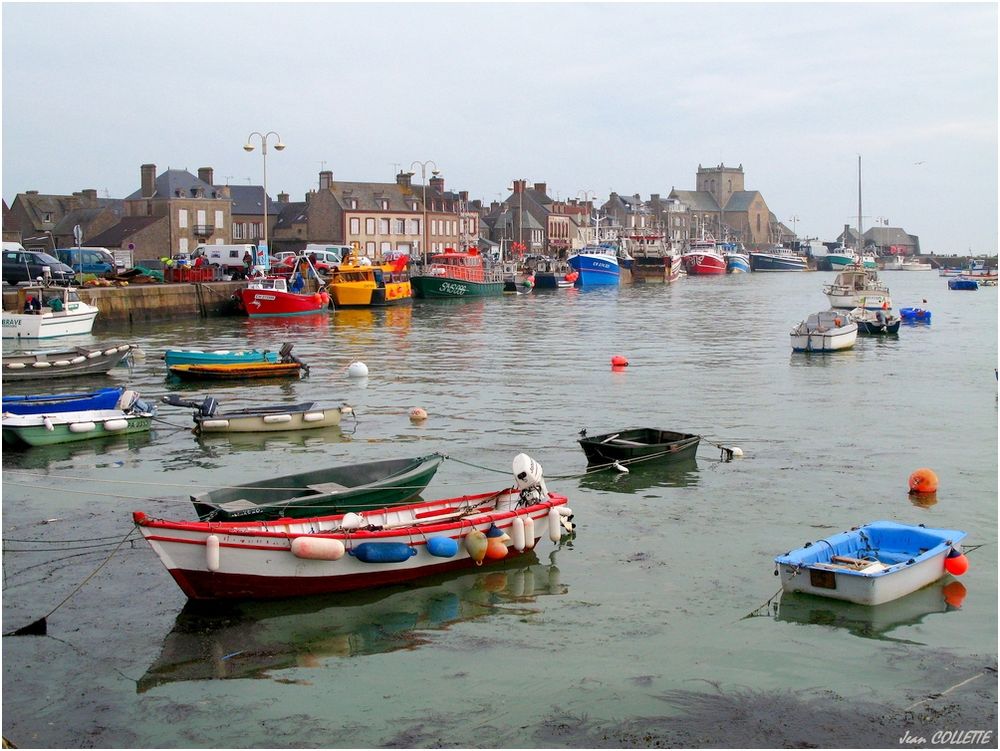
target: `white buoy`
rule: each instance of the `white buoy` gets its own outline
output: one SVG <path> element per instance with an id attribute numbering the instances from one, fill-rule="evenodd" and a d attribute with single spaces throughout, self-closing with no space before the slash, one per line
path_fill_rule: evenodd
<path id="1" fill-rule="evenodd" d="M 361 378 L 369 376 L 369 370 L 367 365 L 360 361 L 353 361 L 348 367 L 347 371 L 349 377 L 356 378 Z"/>
<path id="2" fill-rule="evenodd" d="M 548 513 L 548 531 L 549 537 L 552 542 L 559 542 L 562 534 L 562 528 L 561 517 L 558 508 L 552 507 Z"/>
<path id="3" fill-rule="evenodd" d="M 512 534 L 513 546 L 518 552 L 522 552 L 525 548 L 525 527 L 523 519 L 520 517 L 515 517 L 512 523 L 511 530 Z"/>
<path id="4" fill-rule="evenodd" d="M 618 472 L 627 474 L 630 471 L 626 467 L 616 460 L 612 465 Z"/>
<path id="5" fill-rule="evenodd" d="M 534 519 L 528 515 L 523 518 L 524 535 L 525 539 L 525 545 L 526 549 L 531 550 L 535 544 L 535 534 Z"/>
<path id="6" fill-rule="evenodd" d="M 353 512 L 349 512 L 342 518 L 341 525 L 342 529 L 349 531 L 358 529 L 366 524 L 363 517 Z"/>
<path id="7" fill-rule="evenodd" d="M 414 407 L 409 410 L 409 417 L 412 423 L 421 422 L 427 419 L 428 415 L 425 409 L 418 407 Z"/>
<path id="8" fill-rule="evenodd" d="M 341 540 L 333 538 L 319 538 L 303 536 L 294 539 L 291 544 L 291 553 L 297 557 L 304 559 L 334 561 L 339 560 L 346 552 L 345 546 Z"/>
<path id="9" fill-rule="evenodd" d="M 742 449 L 738 447 L 732 447 L 731 450 L 734 458 L 741 458 L 745 455 Z"/>
<path id="10" fill-rule="evenodd" d="M 220 567 L 220 541 L 218 536 L 214 535 L 209 535 L 206 539 L 206 565 L 209 571 L 214 572 L 218 571 Z"/>

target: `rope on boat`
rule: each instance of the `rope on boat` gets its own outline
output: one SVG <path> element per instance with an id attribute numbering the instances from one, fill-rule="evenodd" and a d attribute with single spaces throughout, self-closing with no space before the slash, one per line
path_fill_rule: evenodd
<path id="1" fill-rule="evenodd" d="M 31 635 L 45 635 L 47 631 L 47 619 L 74 596 L 80 589 L 104 567 L 118 551 L 136 532 L 136 527 L 132 527 L 126 535 L 118 543 L 105 560 L 101 563 L 72 590 L 64 599 L 45 615 L 29 624 L 13 631 L 2 635 L 4 636 Z"/>

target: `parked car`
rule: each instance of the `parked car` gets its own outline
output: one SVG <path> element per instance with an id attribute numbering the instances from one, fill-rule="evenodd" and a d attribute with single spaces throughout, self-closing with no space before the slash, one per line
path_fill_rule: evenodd
<path id="1" fill-rule="evenodd" d="M 94 274 L 102 276 L 108 273 L 116 271 L 116 263 L 113 255 L 106 248 L 82 247 L 83 248 L 57 249 L 55 254 L 59 260 L 74 269 L 77 273 Z"/>
<path id="2" fill-rule="evenodd" d="M 58 282 L 71 282 L 74 278 L 75 274 L 74 270 L 51 255 L 41 252 L 5 248 L 3 252 L 2 281 L 12 285 L 22 282 L 29 282 L 45 276 L 44 267 L 48 267 L 51 278 Z"/>

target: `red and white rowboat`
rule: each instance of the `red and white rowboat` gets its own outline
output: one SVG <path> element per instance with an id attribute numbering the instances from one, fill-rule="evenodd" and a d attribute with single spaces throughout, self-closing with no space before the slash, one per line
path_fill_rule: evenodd
<path id="1" fill-rule="evenodd" d="M 330 296 L 324 289 L 314 293 L 304 292 L 293 292 L 288 290 L 286 278 L 280 277 L 265 277 L 251 281 L 248 287 L 238 290 L 237 296 L 241 308 L 250 318 L 309 315 L 328 312 Z"/>
<path id="2" fill-rule="evenodd" d="M 186 595 L 194 599 L 260 599 L 331 593 L 399 583 L 450 570 L 467 568 L 531 550 L 543 535 L 555 541 L 573 527 L 566 497 L 547 492 L 538 472 L 538 483 L 528 487 L 519 478 L 517 488 L 355 513 L 305 519 L 285 519 L 269 522 L 208 522 L 159 520 L 137 511 L 132 514 L 135 523 Z"/>

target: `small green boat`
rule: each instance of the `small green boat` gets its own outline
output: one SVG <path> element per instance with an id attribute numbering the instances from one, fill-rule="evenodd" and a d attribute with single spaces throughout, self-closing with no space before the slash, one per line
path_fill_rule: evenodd
<path id="1" fill-rule="evenodd" d="M 129 435 L 151 430 L 153 412 L 135 410 L 127 412 L 120 409 L 112 409 L 25 415 L 7 415 L 3 417 L 2 426 L 3 445 L 13 446 L 44 446 L 85 440 L 114 435 Z"/>
<path id="2" fill-rule="evenodd" d="M 421 494 L 446 456 L 436 453 L 431 455 L 405 459 L 378 461 L 313 470 L 215 490 L 190 498 L 201 521 L 268 521 L 284 518 L 305 518 L 353 512 L 361 512 L 404 503 Z"/>
<path id="3" fill-rule="evenodd" d="M 411 273 L 410 281 L 414 296 L 425 299 L 430 298 L 449 299 L 471 297 L 498 296 L 503 294 L 504 282 L 501 267 L 484 267 L 483 258 L 476 249 L 470 249 L 466 252 L 459 252 L 447 247 L 443 253 L 432 256 L 429 265 L 419 273 Z"/>

